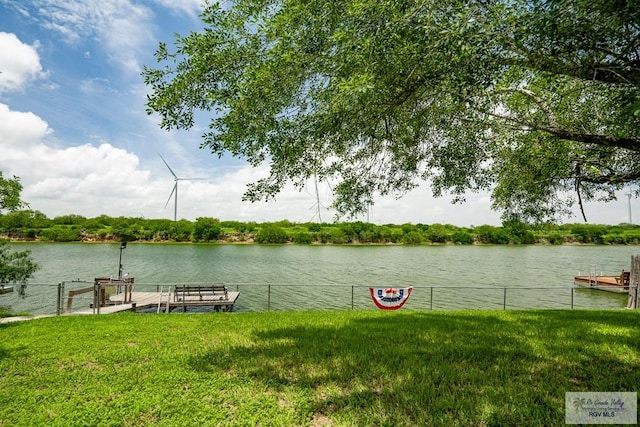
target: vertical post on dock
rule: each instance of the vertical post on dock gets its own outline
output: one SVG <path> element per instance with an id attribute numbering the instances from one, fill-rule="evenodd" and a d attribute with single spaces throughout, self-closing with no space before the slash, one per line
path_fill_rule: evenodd
<path id="1" fill-rule="evenodd" d="M 507 292 L 507 287 L 503 288 L 503 310 L 506 310 L 506 306 Z"/>
<path id="2" fill-rule="evenodd" d="M 640 309 L 640 303 L 639 292 L 638 292 L 640 284 L 640 255 L 633 255 L 631 257 L 630 276 L 629 280 L 628 301 L 627 308 L 632 309 Z"/>
<path id="3" fill-rule="evenodd" d="M 119 264 L 118 279 L 122 279 L 122 271 L 123 267 L 122 262 L 122 252 L 127 246 L 127 242 L 125 241 L 121 243 L 120 249 Z"/>
<path id="4" fill-rule="evenodd" d="M 101 282 L 97 279 L 94 284 L 94 288 L 93 309 L 93 313 L 96 314 L 100 314 L 101 296 Z"/>

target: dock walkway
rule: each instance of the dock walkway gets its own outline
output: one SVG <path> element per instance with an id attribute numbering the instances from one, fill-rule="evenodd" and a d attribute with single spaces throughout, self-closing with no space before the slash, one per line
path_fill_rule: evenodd
<path id="1" fill-rule="evenodd" d="M 239 292 L 229 291 L 226 297 L 217 297 L 214 299 L 188 299 L 174 300 L 173 293 L 165 292 L 133 292 L 130 296 L 130 302 L 124 303 L 125 298 L 124 294 L 115 295 L 111 296 L 109 300 L 113 305 L 109 305 L 104 307 L 100 307 L 100 313 L 113 313 L 121 311 L 134 310 L 142 310 L 152 308 L 158 308 L 158 312 L 170 312 L 178 308 L 182 308 L 184 312 L 188 307 L 212 307 L 217 311 L 232 311 L 235 304 L 239 296 Z M 88 312 L 93 313 L 94 309 L 89 309 Z"/>

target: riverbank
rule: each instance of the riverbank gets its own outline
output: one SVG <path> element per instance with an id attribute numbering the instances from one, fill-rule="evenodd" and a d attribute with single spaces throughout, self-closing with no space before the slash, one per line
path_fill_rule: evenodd
<path id="1" fill-rule="evenodd" d="M 307 223 L 296 223 L 285 220 L 265 223 L 230 221 L 221 221 L 215 218 L 199 218 L 195 221 L 113 217 L 87 218 L 71 215 L 50 219 L 30 211 L 0 214 L 0 235 L 14 241 L 93 242 L 197 242 L 227 244 L 276 243 L 315 244 L 361 244 L 372 245 L 403 244 L 407 245 L 442 244 L 472 245 L 477 244 L 549 244 L 553 245 L 572 244 L 640 244 L 640 227 L 632 224 L 607 225 L 587 224 L 546 224 L 532 225 L 511 221 L 499 226 L 486 225 L 463 227 L 446 224 L 377 224 L 361 222 Z"/>
<path id="2" fill-rule="evenodd" d="M 634 311 L 459 311 L 446 313 L 394 312 L 215 313 L 192 315 L 147 315 L 126 313 L 106 316 L 67 316 L 0 325 L 2 387 L 0 400 L 11 403 L 0 407 L 0 420 L 14 426 L 86 425 L 305 425 L 328 426 L 355 425 L 559 425 L 565 423 L 565 392 L 598 390 L 635 392 L 640 381 L 640 312 Z"/>

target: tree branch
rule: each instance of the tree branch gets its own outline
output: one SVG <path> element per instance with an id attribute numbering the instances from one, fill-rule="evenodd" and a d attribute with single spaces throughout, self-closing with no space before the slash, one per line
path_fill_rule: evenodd
<path id="1" fill-rule="evenodd" d="M 532 55 L 519 58 L 506 58 L 502 61 L 509 66 L 518 66 L 530 69 L 544 71 L 554 74 L 560 74 L 588 81 L 596 81 L 609 84 L 615 84 L 636 85 L 640 84 L 640 71 L 635 63 L 631 63 L 626 65 L 620 65 L 612 63 L 600 63 L 580 66 L 569 62 L 565 62 L 557 60 L 549 60 L 549 58 L 543 55 Z M 519 56 L 524 54 L 516 52 Z M 614 69 L 618 71 L 613 72 Z"/>
<path id="2" fill-rule="evenodd" d="M 581 176 L 580 179 L 582 182 L 586 182 L 594 184 L 604 184 L 621 183 L 636 182 L 640 180 L 640 171 L 634 171 L 624 174 L 602 174 L 596 177 Z"/>
<path id="3" fill-rule="evenodd" d="M 623 137 L 619 137 L 611 135 L 593 134 L 575 132 L 564 129 L 542 128 L 536 128 L 535 130 L 545 131 L 561 139 L 572 141 L 609 147 L 613 147 L 625 149 L 636 152 L 640 152 L 640 140 L 633 138 Z"/>
<path id="4" fill-rule="evenodd" d="M 533 99 L 534 101 L 542 110 L 547 116 L 549 123 L 550 129 L 561 129 L 558 123 L 554 113 L 548 105 L 539 97 L 532 91 L 527 89 L 519 88 L 520 89 L 515 89 L 515 91 L 523 94 Z"/>
<path id="5" fill-rule="evenodd" d="M 507 88 L 499 90 L 503 92 L 516 92 L 524 94 L 533 100 L 546 115 L 548 122 L 548 127 L 540 126 L 535 123 L 529 121 L 517 120 L 516 117 L 487 112 L 484 113 L 496 118 L 522 126 L 526 127 L 531 131 L 543 131 L 553 135 L 561 139 L 578 142 L 608 147 L 613 147 L 620 148 L 636 152 L 640 152 L 640 140 L 636 138 L 626 137 L 620 137 L 612 135 L 595 134 L 571 131 L 560 126 L 553 111 L 544 100 L 528 89 L 519 88 L 515 89 L 511 88 Z"/>

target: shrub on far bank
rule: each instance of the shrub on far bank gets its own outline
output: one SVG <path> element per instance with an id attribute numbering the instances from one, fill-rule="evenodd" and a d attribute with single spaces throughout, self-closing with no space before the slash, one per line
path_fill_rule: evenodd
<path id="1" fill-rule="evenodd" d="M 434 243 L 445 243 L 451 239 L 448 232 L 444 225 L 438 224 L 434 224 L 429 226 L 426 232 L 426 238 L 430 241 Z"/>
<path id="2" fill-rule="evenodd" d="M 415 231 L 410 231 L 406 234 L 405 234 L 403 238 L 403 242 L 406 244 L 414 245 L 418 245 L 422 243 L 424 239 L 424 238 L 421 232 L 417 231 L 413 230 Z"/>
<path id="3" fill-rule="evenodd" d="M 214 218 L 206 217 L 200 217 L 196 219 L 195 224 L 193 228 L 193 240 L 206 242 L 215 241 L 219 239 L 222 234 L 222 229 L 219 220 Z"/>
<path id="4" fill-rule="evenodd" d="M 48 228 L 42 230 L 39 236 L 41 239 L 50 241 L 59 242 L 71 242 L 80 240 L 81 236 L 80 230 L 76 228 L 62 225 L 55 225 L 55 226 Z"/>
<path id="5" fill-rule="evenodd" d="M 508 232 L 501 228 L 487 225 L 483 225 L 475 228 L 474 232 L 478 241 L 485 244 L 507 244 L 512 242 L 512 238 Z"/>
<path id="6" fill-rule="evenodd" d="M 254 240 L 257 243 L 277 244 L 286 243 L 288 239 L 286 232 L 280 227 L 276 225 L 264 225 L 258 232 Z"/>
<path id="7" fill-rule="evenodd" d="M 555 245 L 560 245 L 564 243 L 564 237 L 561 233 L 557 232 L 550 232 L 546 237 L 546 239 L 550 244 Z"/>
<path id="8" fill-rule="evenodd" d="M 473 237 L 469 232 L 460 230 L 454 233 L 452 237 L 452 242 L 457 244 L 470 245 L 474 243 L 474 239 Z"/>
<path id="9" fill-rule="evenodd" d="M 350 242 L 350 241 L 347 235 L 342 229 L 338 228 L 336 229 L 332 229 L 329 234 L 330 243 L 339 244 L 344 244 Z"/>
<path id="10" fill-rule="evenodd" d="M 300 244 L 312 244 L 314 240 L 313 236 L 311 233 L 305 232 L 299 232 L 293 235 L 293 243 Z"/>
<path id="11" fill-rule="evenodd" d="M 603 226 L 590 225 L 584 224 L 586 225 L 573 225 L 571 232 L 576 237 L 579 242 L 584 243 L 603 243 L 603 235 L 606 234 L 606 228 Z"/>

